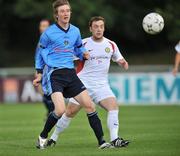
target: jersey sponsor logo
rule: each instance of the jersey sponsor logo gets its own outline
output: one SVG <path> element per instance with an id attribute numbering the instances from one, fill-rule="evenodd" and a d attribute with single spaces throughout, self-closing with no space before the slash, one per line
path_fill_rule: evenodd
<path id="1" fill-rule="evenodd" d="M 105 50 L 106 53 L 109 53 L 110 52 L 110 48 L 108 47 L 106 47 Z"/>
<path id="2" fill-rule="evenodd" d="M 109 59 L 109 57 L 105 56 L 92 56 L 91 55 L 90 60 L 92 60 L 105 59 Z"/>
<path id="3" fill-rule="evenodd" d="M 72 52 L 70 53 L 74 52 L 70 49 L 64 49 L 56 48 L 55 47 L 54 52 Z"/>

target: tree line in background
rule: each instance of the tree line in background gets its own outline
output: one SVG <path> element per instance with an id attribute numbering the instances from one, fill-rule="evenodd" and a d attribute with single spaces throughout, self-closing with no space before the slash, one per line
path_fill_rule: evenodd
<path id="1" fill-rule="evenodd" d="M 72 18 L 71 22 L 76 25 L 81 29 L 82 37 L 86 37 L 90 35 L 88 27 L 88 21 L 91 16 L 100 15 L 106 18 L 106 31 L 105 35 L 116 42 L 122 49 L 128 51 L 129 53 L 124 55 L 129 56 L 146 51 L 148 51 L 155 54 L 158 51 L 169 47 L 176 43 L 180 37 L 180 0 L 141 0 L 137 1 L 133 0 L 99 0 L 95 1 L 91 0 L 69 0 L 72 7 Z M 32 66 L 33 64 L 34 51 L 39 37 L 38 26 L 40 19 L 45 18 L 49 18 L 53 22 L 52 9 L 52 4 L 53 0 L 0 0 L 0 20 L 1 18 L 0 27 L 0 67 L 15 66 Z M 164 31 L 154 37 L 145 33 L 142 28 L 142 20 L 145 15 L 151 12 L 158 12 L 164 17 L 165 25 Z"/>

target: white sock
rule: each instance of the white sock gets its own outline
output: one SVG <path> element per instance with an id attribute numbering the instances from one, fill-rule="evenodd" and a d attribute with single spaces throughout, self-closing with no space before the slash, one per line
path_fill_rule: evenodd
<path id="1" fill-rule="evenodd" d="M 112 141 L 118 138 L 119 125 L 118 112 L 120 111 L 116 110 L 113 110 L 108 112 L 107 121 L 107 125 L 109 129 L 110 135 L 110 141 Z"/>
<path id="2" fill-rule="evenodd" d="M 59 134 L 63 132 L 69 125 L 71 121 L 72 118 L 67 117 L 65 114 L 65 112 L 60 119 L 58 121 L 56 125 L 56 127 L 53 133 L 50 138 L 50 139 L 54 139 L 52 140 L 57 141 Z"/>

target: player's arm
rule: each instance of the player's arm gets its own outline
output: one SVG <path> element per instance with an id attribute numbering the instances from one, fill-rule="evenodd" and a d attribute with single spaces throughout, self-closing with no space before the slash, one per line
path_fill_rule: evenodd
<path id="1" fill-rule="evenodd" d="M 80 58 L 80 60 L 86 59 L 84 60 L 89 59 L 90 56 L 89 53 L 85 48 L 82 42 L 80 31 L 78 31 L 78 37 L 76 41 L 75 49 L 77 53 L 76 52 L 77 55 L 76 56 Z"/>
<path id="2" fill-rule="evenodd" d="M 45 63 L 41 54 L 42 51 L 47 47 L 48 41 L 47 35 L 46 35 L 43 33 L 40 38 L 38 45 L 36 49 L 35 60 L 35 70 L 36 68 L 35 78 L 33 82 L 34 86 L 38 86 L 40 83 L 42 79 L 43 67 L 44 69 Z"/>
<path id="3" fill-rule="evenodd" d="M 180 62 L 180 53 L 177 53 L 175 59 L 175 64 L 173 70 L 173 75 L 176 76 L 176 74 L 177 74 Z"/>
<path id="4" fill-rule="evenodd" d="M 39 87 L 40 81 L 41 83 L 43 69 L 44 65 L 44 63 L 43 59 L 41 55 L 41 50 L 38 46 L 37 48 L 35 58 L 35 70 L 36 68 L 35 79 L 33 81 L 33 85 L 37 87 L 38 85 Z"/>
<path id="5" fill-rule="evenodd" d="M 129 68 L 128 62 L 126 61 L 119 50 L 119 49 L 115 43 L 113 43 L 114 49 L 114 54 L 113 52 L 112 60 L 117 63 L 117 64 L 121 66 L 126 70 Z"/>
<path id="6" fill-rule="evenodd" d="M 128 70 L 129 66 L 128 62 L 124 59 L 121 59 L 117 61 L 118 65 L 122 66 L 125 70 Z"/>
<path id="7" fill-rule="evenodd" d="M 175 47 L 176 52 L 177 51 L 175 58 L 175 64 L 173 70 L 173 75 L 176 76 L 176 74 L 177 74 L 180 62 L 180 40 L 179 42 Z"/>

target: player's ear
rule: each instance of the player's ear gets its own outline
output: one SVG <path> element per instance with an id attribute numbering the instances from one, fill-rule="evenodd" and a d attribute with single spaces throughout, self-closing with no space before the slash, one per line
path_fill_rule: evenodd
<path id="1" fill-rule="evenodd" d="M 89 31 L 92 32 L 92 28 L 90 27 L 89 26 Z"/>
<path id="2" fill-rule="evenodd" d="M 54 17 L 55 21 L 58 21 L 58 15 L 56 14 L 54 14 Z"/>

